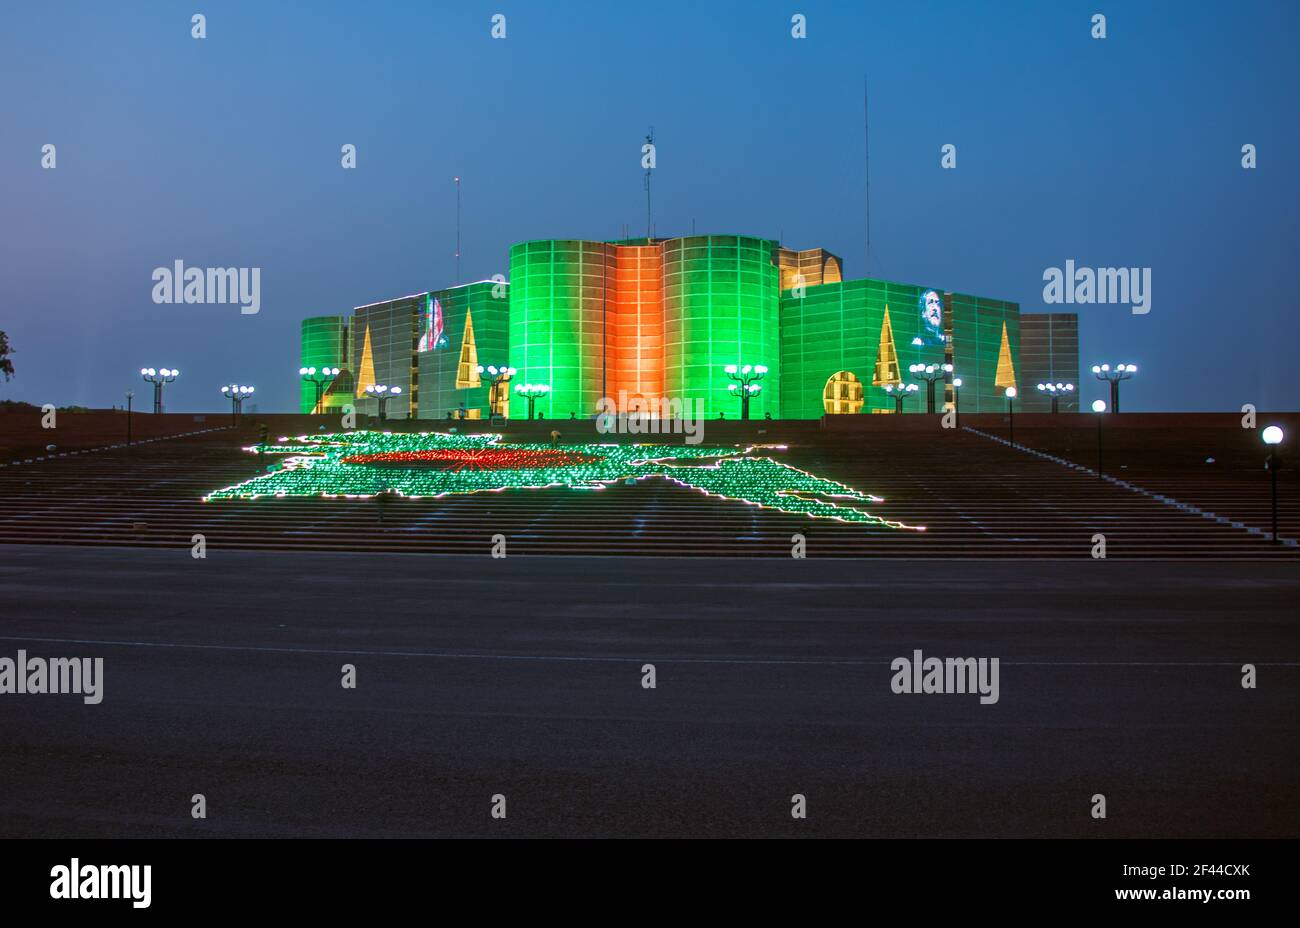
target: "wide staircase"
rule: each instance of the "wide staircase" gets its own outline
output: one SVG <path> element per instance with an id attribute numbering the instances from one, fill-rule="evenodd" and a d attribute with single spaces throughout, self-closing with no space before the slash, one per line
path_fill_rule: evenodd
<path id="1" fill-rule="evenodd" d="M 1279 472 L 1280 544 L 1271 541 L 1269 479 L 1258 434 L 1238 427 L 1235 417 L 1110 417 L 1103 424 L 1103 476 L 1096 475 L 1096 420 L 1091 416 L 1016 416 L 1014 446 L 1005 416 L 966 416 L 958 429 L 939 428 L 937 416 L 841 417 L 859 422 L 708 422 L 704 444 L 774 444 L 769 454 L 784 462 L 883 498 L 870 512 L 925 530 L 921 532 L 793 515 L 708 495 L 656 477 L 599 491 L 523 490 L 418 500 L 297 498 L 202 501 L 203 494 L 255 477 L 269 463 L 246 451 L 265 422 L 273 438 L 317 431 L 325 421 L 299 416 L 248 417 L 235 429 L 225 417 L 141 416 L 135 435 L 150 439 L 130 446 L 62 425 L 55 451 L 44 451 L 35 438 L 12 441 L 0 472 L 0 543 L 166 547 L 186 551 L 201 534 L 210 555 L 223 548 L 414 553 L 491 553 L 494 535 L 506 536 L 508 555 L 542 554 L 790 557 L 795 535 L 803 535 L 808 557 L 1089 558 L 1104 534 L 1107 558 L 1296 558 L 1300 526 L 1298 470 L 1289 464 Z M 554 428 L 563 441 L 681 441 L 681 436 L 597 436 L 590 421 L 511 423 L 505 431 L 515 440 L 546 441 Z M 450 423 L 383 423 L 384 428 L 442 430 Z"/>

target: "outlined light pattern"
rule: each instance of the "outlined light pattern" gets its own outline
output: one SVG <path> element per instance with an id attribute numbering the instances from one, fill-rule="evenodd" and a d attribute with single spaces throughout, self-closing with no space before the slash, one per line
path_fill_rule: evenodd
<path id="1" fill-rule="evenodd" d="M 503 442 L 497 434 L 467 435 L 434 432 L 404 433 L 359 431 L 283 439 L 277 444 L 245 449 L 284 456 L 282 466 L 249 480 L 208 494 L 204 500 L 315 496 L 361 498 L 389 493 L 414 499 L 505 490 L 557 488 L 600 490 L 615 483 L 660 478 L 710 495 L 794 514 L 898 529 L 925 530 L 876 516 L 859 507 L 884 500 L 785 464 L 759 452 L 780 446 L 716 447 L 682 445 L 582 444 L 553 445 Z"/>

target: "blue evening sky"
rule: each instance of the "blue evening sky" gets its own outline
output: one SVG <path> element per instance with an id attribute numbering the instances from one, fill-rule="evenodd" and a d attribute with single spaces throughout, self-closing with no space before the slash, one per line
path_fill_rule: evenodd
<path id="1" fill-rule="evenodd" d="M 849 277 L 864 276 L 863 77 L 871 92 L 872 276 L 1018 301 L 1024 311 L 1042 310 L 1043 269 L 1058 265 L 1151 267 L 1152 312 L 1138 317 L 1123 306 L 1077 306 L 1084 364 L 1133 360 L 1142 372 L 1125 393 L 1126 410 L 1298 409 L 1297 312 L 1284 296 L 1300 244 L 1295 48 L 1300 4 L 1288 2 L 708 2 L 208 2 L 7 2 L 0 27 L 0 328 L 9 332 L 17 373 L 0 397 L 97 406 L 120 404 L 127 388 L 148 400 L 139 367 L 178 366 L 183 376 L 168 391 L 170 410 L 221 410 L 220 383 L 255 383 L 262 410 L 295 409 L 300 319 L 455 282 L 455 174 L 464 178 L 463 281 L 507 272 L 508 245 L 531 238 L 614 238 L 645 229 L 639 144 L 651 124 L 659 146 L 654 191 L 657 233 L 744 232 L 840 253 Z M 243 316 L 235 306 L 153 304 L 151 271 L 179 259 L 189 265 L 262 267 L 262 312 Z M 791 14 L 807 15 L 808 39 L 790 38 Z M 339 167 L 344 142 L 358 146 L 358 169 Z M 192 13 L 207 14 L 207 39 L 190 38 Z M 1090 37 L 1092 13 L 1107 14 L 1107 39 Z M 1258 169 L 1241 169 L 1241 146 L 1258 146 Z M 939 168 L 944 143 L 957 145 L 957 169 Z M 507 39 L 490 38 L 490 17 L 507 15 Z M 57 169 L 41 169 L 41 147 L 57 145 Z M 1089 379 L 1085 402 L 1103 392 Z"/>

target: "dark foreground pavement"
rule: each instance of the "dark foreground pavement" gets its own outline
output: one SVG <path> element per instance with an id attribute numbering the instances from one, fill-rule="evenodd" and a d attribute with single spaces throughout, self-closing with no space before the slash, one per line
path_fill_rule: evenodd
<path id="1" fill-rule="evenodd" d="M 0 656 L 104 657 L 104 702 L 91 707 L 75 696 L 0 695 L 0 836 L 493 835 L 1191 836 L 1296 836 L 1300 826 L 1300 571 L 1286 563 L 866 561 L 772 561 L 312 554 L 133 550 L 0 546 Z M 892 694 L 890 661 L 920 648 L 926 656 L 1000 658 L 1000 698 Z M 807 796 L 807 820 L 789 815 L 794 793 Z M 1257 665 L 1258 688 L 1241 687 L 1243 663 Z M 357 666 L 357 689 L 339 686 L 344 663 Z M 489 816 L 493 794 L 506 796 L 507 819 Z M 208 819 L 189 816 L 195 793 L 206 796 Z M 1107 819 L 1089 816 L 1096 793 L 1106 795 Z M 641 687 L 645 663 L 655 664 L 657 688 Z"/>

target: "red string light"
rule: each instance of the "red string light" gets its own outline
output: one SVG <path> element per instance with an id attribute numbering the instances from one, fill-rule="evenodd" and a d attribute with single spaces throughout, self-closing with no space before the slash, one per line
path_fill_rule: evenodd
<path id="1" fill-rule="evenodd" d="M 456 448 L 382 452 L 353 455 L 342 458 L 344 464 L 431 465 L 438 470 L 518 470 L 576 466 L 605 460 L 600 456 L 556 449 L 482 447 L 478 448 Z"/>

